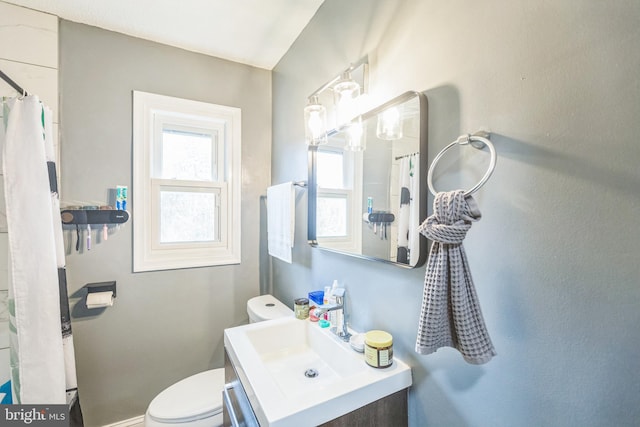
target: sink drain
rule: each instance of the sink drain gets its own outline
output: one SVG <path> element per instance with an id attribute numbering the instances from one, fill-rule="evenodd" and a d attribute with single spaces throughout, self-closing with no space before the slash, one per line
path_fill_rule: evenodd
<path id="1" fill-rule="evenodd" d="M 318 376 L 319 374 L 320 373 L 316 370 L 311 368 L 309 369 L 307 369 L 304 374 L 306 378 L 314 378 Z"/>

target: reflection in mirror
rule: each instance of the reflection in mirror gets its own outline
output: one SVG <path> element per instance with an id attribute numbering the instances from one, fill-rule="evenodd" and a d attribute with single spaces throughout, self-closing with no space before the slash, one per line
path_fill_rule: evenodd
<path id="1" fill-rule="evenodd" d="M 423 264 L 426 257 L 426 239 L 417 232 L 418 226 L 426 217 L 426 167 L 421 167 L 427 159 L 427 108 L 425 95 L 417 92 L 408 92 L 362 115 L 349 125 L 328 132 L 327 145 L 309 147 L 309 241 L 312 246 L 359 257 L 393 263 L 400 266 L 412 268 Z M 352 136 L 354 124 L 361 126 L 363 151 L 351 151 L 348 146 Z"/>

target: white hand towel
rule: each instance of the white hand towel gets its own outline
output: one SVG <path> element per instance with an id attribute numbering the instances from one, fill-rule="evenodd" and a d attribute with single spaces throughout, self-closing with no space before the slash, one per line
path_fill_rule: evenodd
<path id="1" fill-rule="evenodd" d="M 272 186 L 267 189 L 267 228 L 268 250 L 269 254 L 288 263 L 292 263 L 292 248 L 294 244 L 295 214 L 295 190 L 292 182 Z"/>

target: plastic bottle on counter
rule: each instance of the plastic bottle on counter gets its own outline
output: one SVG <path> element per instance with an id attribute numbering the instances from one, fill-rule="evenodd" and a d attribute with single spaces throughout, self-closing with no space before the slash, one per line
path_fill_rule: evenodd
<path id="1" fill-rule="evenodd" d="M 331 289 L 328 302 L 330 304 L 335 304 L 337 303 L 336 296 L 334 292 L 338 287 L 338 281 L 334 279 Z M 338 319 L 337 316 L 337 312 L 334 310 L 329 312 L 329 320 L 332 326 L 337 326 Z"/>
<path id="2" fill-rule="evenodd" d="M 331 294 L 331 286 L 327 286 L 324 288 L 323 305 L 327 305 L 329 303 L 329 299 Z M 323 317 L 325 320 L 329 320 L 329 313 L 327 312 L 328 313 L 324 313 Z"/>

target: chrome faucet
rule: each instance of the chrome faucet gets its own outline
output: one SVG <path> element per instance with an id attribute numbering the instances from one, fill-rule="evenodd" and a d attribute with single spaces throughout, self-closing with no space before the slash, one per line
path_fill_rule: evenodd
<path id="1" fill-rule="evenodd" d="M 326 304 L 316 307 L 314 314 L 317 318 L 328 312 L 335 311 L 337 312 L 337 324 L 330 328 L 332 332 L 344 341 L 348 342 L 351 336 L 347 329 L 346 312 L 346 291 L 340 288 L 336 290 L 336 304 Z"/>

